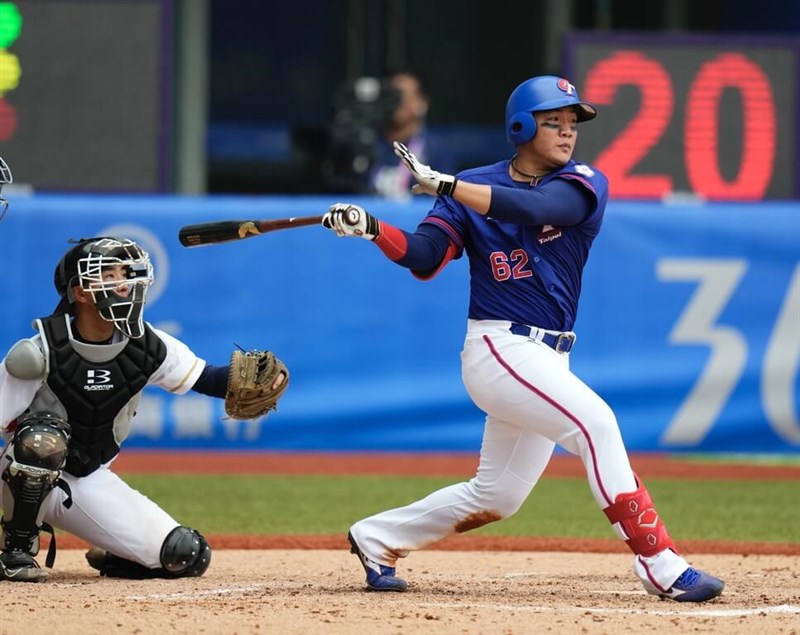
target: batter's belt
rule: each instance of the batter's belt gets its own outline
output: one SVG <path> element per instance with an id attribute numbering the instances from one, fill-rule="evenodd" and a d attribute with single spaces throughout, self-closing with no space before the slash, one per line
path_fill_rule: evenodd
<path id="1" fill-rule="evenodd" d="M 509 330 L 514 334 L 524 336 L 535 342 L 541 342 L 549 346 L 559 353 L 569 353 L 574 345 L 577 335 L 573 332 L 556 332 L 517 323 L 512 323 Z"/>

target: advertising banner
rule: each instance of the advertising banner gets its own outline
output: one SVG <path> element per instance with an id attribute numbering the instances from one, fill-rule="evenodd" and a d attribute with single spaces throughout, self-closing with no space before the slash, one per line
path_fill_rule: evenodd
<path id="1" fill-rule="evenodd" d="M 454 261 L 433 281 L 420 282 L 364 240 L 340 239 L 317 226 L 293 228 L 226 244 L 186 249 L 177 241 L 180 226 L 212 220 L 276 218 L 322 214 L 333 201 L 328 197 L 261 197 L 71 196 L 40 195 L 15 199 L 0 232 L 0 347 L 3 355 L 18 339 L 32 336 L 31 320 L 51 313 L 58 299 L 52 283 L 54 268 L 72 237 L 119 235 L 135 239 L 150 253 L 156 272 L 144 319 L 181 339 L 209 364 L 225 365 L 235 347 L 272 349 L 292 370 L 291 384 L 277 410 L 264 419 L 244 422 L 226 419 L 221 402 L 193 392 L 179 397 L 155 388 L 145 389 L 126 447 L 292 451 L 471 451 L 479 448 L 484 418 L 462 386 L 459 355 L 467 323 L 468 275 L 465 259 Z M 571 368 L 613 407 L 630 451 L 735 452 L 784 453 L 800 451 L 798 364 L 800 357 L 800 209 L 796 203 L 677 205 L 612 201 L 585 272 Z M 412 232 L 431 204 L 429 198 L 400 203 L 376 199 L 354 198 L 379 217 Z"/>

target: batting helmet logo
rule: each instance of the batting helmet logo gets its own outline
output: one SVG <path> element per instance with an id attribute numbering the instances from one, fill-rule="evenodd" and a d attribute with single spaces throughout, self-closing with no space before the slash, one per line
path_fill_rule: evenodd
<path id="1" fill-rule="evenodd" d="M 562 78 L 557 81 L 557 87 L 562 91 L 570 95 L 575 94 L 576 90 L 574 86 L 565 79 Z"/>

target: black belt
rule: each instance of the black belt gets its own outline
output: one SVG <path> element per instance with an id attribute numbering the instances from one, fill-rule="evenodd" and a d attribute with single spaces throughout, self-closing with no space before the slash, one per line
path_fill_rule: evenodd
<path id="1" fill-rule="evenodd" d="M 549 333 L 544 330 L 517 323 L 512 323 L 509 329 L 511 333 L 527 337 L 534 341 L 539 341 L 545 343 L 559 353 L 569 353 L 573 347 L 576 337 L 575 333 L 567 332 L 557 334 Z"/>

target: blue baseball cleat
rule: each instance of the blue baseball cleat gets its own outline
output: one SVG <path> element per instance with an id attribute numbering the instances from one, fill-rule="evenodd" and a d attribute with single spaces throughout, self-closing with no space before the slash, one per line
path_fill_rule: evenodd
<path id="1" fill-rule="evenodd" d="M 705 602 L 721 595 L 724 587 L 723 581 L 700 570 L 688 567 L 667 591 L 660 591 L 650 585 L 645 585 L 649 593 L 657 595 L 663 599 L 670 599 L 681 602 Z"/>
<path id="2" fill-rule="evenodd" d="M 357 555 L 366 573 L 366 582 L 369 589 L 377 591 L 405 591 L 408 585 L 406 581 L 396 576 L 394 567 L 389 567 L 375 562 L 367 558 L 361 551 L 351 533 L 349 532 L 348 537 L 351 547 L 350 553 Z"/>

